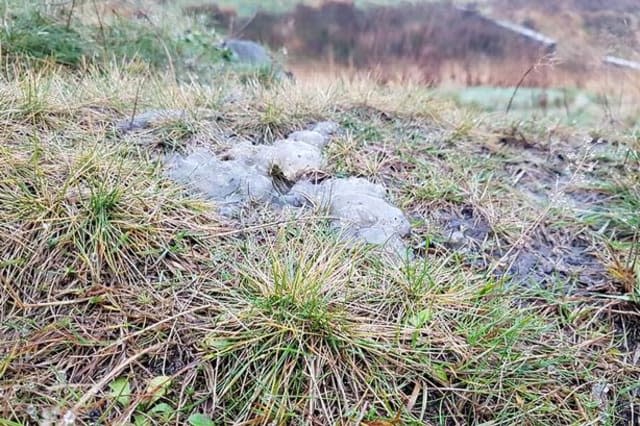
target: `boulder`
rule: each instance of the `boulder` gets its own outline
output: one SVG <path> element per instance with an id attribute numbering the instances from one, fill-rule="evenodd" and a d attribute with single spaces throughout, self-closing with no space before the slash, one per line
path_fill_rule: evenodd
<path id="1" fill-rule="evenodd" d="M 387 201 L 385 188 L 361 178 L 346 178 L 344 179 L 330 179 L 318 184 L 305 181 L 295 184 L 288 195 L 289 202 L 295 205 L 313 204 L 327 208 L 332 218 L 332 225 L 339 230 L 344 238 L 354 239 L 377 245 L 384 244 L 389 240 L 396 248 L 402 246 L 400 238 L 409 235 L 411 231 L 409 222 L 402 211 Z"/>
<path id="2" fill-rule="evenodd" d="M 231 58 L 232 62 L 240 63 L 258 67 L 269 67 L 273 65 L 273 61 L 268 51 L 261 45 L 253 41 L 236 39 L 227 39 L 220 45 L 224 49 L 228 49 L 231 54 Z"/>
<path id="3" fill-rule="evenodd" d="M 288 79 L 293 80 L 294 78 L 292 73 L 283 69 L 282 66 L 275 61 L 268 50 L 260 44 L 250 40 L 232 39 L 226 39 L 219 47 L 226 49 L 230 52 L 231 59 L 231 63 L 244 69 L 269 70 L 273 76 L 280 80 Z"/>

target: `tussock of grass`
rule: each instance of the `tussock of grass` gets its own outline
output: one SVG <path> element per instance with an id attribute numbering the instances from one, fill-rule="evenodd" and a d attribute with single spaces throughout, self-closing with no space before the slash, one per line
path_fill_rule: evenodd
<path id="1" fill-rule="evenodd" d="M 50 59 L 61 64 L 72 66 L 79 66 L 86 52 L 86 42 L 77 31 L 59 22 L 36 11 L 24 13 L 15 17 L 8 27 L 1 33 L 0 40 L 5 55 L 12 61 L 18 60 L 19 56 L 40 60 Z"/>
<path id="2" fill-rule="evenodd" d="M 209 74 L 220 71 L 220 64 L 227 61 L 227 54 L 223 49 L 216 47 L 219 37 L 216 33 L 203 29 L 194 22 L 190 26 L 173 22 L 154 22 L 147 16 L 145 20 L 120 16 L 109 19 L 105 18 L 98 9 L 74 2 L 71 6 L 64 3 L 48 7 L 38 2 L 19 2 L 9 1 L 3 8 L 8 19 L 3 22 L 3 30 L 0 34 L 0 43 L 2 47 L 3 67 L 7 70 L 12 70 L 16 63 L 27 61 L 31 67 L 45 67 L 56 64 L 84 71 L 87 65 L 106 67 L 113 61 L 124 63 L 134 60 L 154 69 L 170 71 L 174 78 L 204 78 Z M 90 15 L 97 23 L 85 23 Z"/>
<path id="3" fill-rule="evenodd" d="M 114 287 L 91 298 L 91 309 L 81 313 L 61 302 L 29 307 L 31 312 L 54 309 L 62 320 L 51 325 L 47 331 L 25 330 L 25 324 L 7 321 L 32 343 L 24 349 L 14 347 L 9 360 L 18 359 L 34 349 L 37 356 L 49 355 L 47 363 L 53 371 L 66 371 L 71 378 L 88 373 L 71 367 L 61 354 L 82 351 L 97 361 L 89 369 L 106 368 L 101 375 L 128 378 L 135 396 L 128 404 L 106 403 L 110 396 L 101 389 L 89 407 L 98 407 L 101 418 L 122 420 L 135 411 L 153 418 L 152 406 L 142 392 L 150 379 L 166 374 L 172 383 L 188 371 L 181 388 L 171 385 L 159 401 L 176 401 L 178 405 L 171 404 L 174 417 L 194 404 L 222 422 L 353 423 L 356 419 L 373 420 L 399 416 L 410 424 L 440 418 L 463 423 L 503 418 L 507 421 L 547 422 L 585 419 L 576 413 L 575 404 L 591 404 L 588 394 L 572 395 L 572 387 L 579 384 L 573 374 L 576 361 L 587 355 L 569 342 L 555 341 L 557 330 L 534 310 L 523 311 L 513 304 L 518 299 L 480 277 L 458 273 L 443 264 L 429 265 L 434 259 L 409 268 L 389 269 L 360 249 L 345 249 L 318 229 L 304 228 L 292 232 L 286 228 L 274 235 L 260 234 L 246 246 L 227 245 L 221 281 L 213 275 L 201 277 L 169 298 L 173 285 Z M 10 363 L 4 377 L 16 386 L 22 379 L 49 382 L 64 378 L 45 375 L 41 367 Z M 129 364 L 124 373 L 109 348 L 129 348 L 125 356 L 133 357 L 152 348 L 139 368 Z M 60 388 L 58 398 L 74 402 L 82 395 Z M 113 320 L 125 316 L 118 333 L 108 332 Z M 89 318 L 106 322 L 89 331 L 84 321 Z M 146 310 L 147 323 L 135 317 Z M 20 397 L 32 400 L 25 388 Z M 69 335 L 66 339 L 53 339 L 56 334 Z M 27 407 L 17 406 L 18 413 Z"/>
<path id="4" fill-rule="evenodd" d="M 640 217 L 638 213 L 640 210 L 640 182 L 637 181 L 637 176 L 631 175 L 624 178 L 624 180 L 597 188 L 597 191 L 607 197 L 608 209 L 596 209 L 596 212 L 585 214 L 585 220 L 595 226 L 600 226 L 603 231 L 608 230 L 612 233 L 619 239 L 623 239 L 632 240 L 640 234 Z"/>
<path id="5" fill-rule="evenodd" d="M 143 169 L 117 157 L 113 151 L 99 147 L 74 152 L 53 146 L 35 145 L 31 147 L 3 148 L 0 175 L 1 223 L 10 240 L 3 242 L 2 257 L 6 266 L 5 275 L 18 294 L 29 290 L 26 282 L 41 282 L 55 287 L 57 283 L 86 279 L 97 285 L 107 285 L 115 280 L 122 283 L 130 283 L 149 278 L 150 268 L 156 273 L 174 257 L 183 255 L 174 247 L 176 235 L 182 233 L 195 235 L 211 227 L 205 223 L 213 217 L 204 213 L 203 207 L 184 198 L 177 189 L 153 177 L 153 168 Z M 48 271 L 47 264 L 58 267 Z"/>

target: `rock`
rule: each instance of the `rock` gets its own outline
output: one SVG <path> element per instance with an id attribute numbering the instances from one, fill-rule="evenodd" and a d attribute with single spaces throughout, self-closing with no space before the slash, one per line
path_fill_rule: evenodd
<path id="1" fill-rule="evenodd" d="M 287 180 L 291 181 L 295 181 L 307 171 L 322 169 L 325 165 L 325 160 L 319 147 L 310 144 L 287 139 L 275 142 L 270 153 L 272 166 L 277 166 Z"/>
<path id="2" fill-rule="evenodd" d="M 332 225 L 336 228 L 341 230 L 343 236 L 360 240 L 368 243 L 380 245 L 392 240 L 397 247 L 401 237 L 409 235 L 411 230 L 409 222 L 401 210 L 393 206 L 385 200 L 385 188 L 361 178 L 347 178 L 345 179 L 330 179 L 317 185 L 307 182 L 298 182 L 292 189 L 287 199 L 292 203 L 299 205 L 310 203 L 326 207 L 333 218 Z"/>
<path id="3" fill-rule="evenodd" d="M 231 173 L 231 168 L 227 165 L 223 165 L 216 157 L 204 150 L 198 150 L 185 157 L 177 155 L 172 159 L 169 174 L 171 178 L 196 190 L 215 200 L 223 200 L 240 188 L 240 178 Z"/>
<path id="4" fill-rule="evenodd" d="M 338 132 L 339 128 L 338 124 L 332 121 L 324 121 L 316 124 L 312 129 L 312 130 L 326 137 L 328 137 Z"/>
<path id="5" fill-rule="evenodd" d="M 168 110 L 150 110 L 119 121 L 115 125 L 115 127 L 118 132 L 125 133 L 136 130 L 140 130 L 159 125 L 160 124 L 166 122 L 183 118 L 186 116 L 186 111 L 180 110 L 166 109 Z"/>
<path id="6" fill-rule="evenodd" d="M 336 179 L 324 182 L 323 185 L 326 188 L 330 188 L 333 193 L 348 194 L 350 193 L 356 195 L 360 194 L 383 199 L 386 195 L 386 191 L 384 187 L 378 184 L 373 183 L 363 178 L 349 177 L 351 178 Z"/>
<path id="7" fill-rule="evenodd" d="M 337 193 L 332 198 L 330 211 L 332 216 L 336 217 L 340 226 L 345 227 L 370 228 L 375 227 L 387 231 L 391 231 L 401 236 L 407 236 L 410 232 L 410 226 L 401 210 L 393 206 L 383 199 L 364 194 L 344 193 Z"/>
<path id="8" fill-rule="evenodd" d="M 271 197 L 274 193 L 273 185 L 271 179 L 258 169 L 239 160 L 222 161 L 206 150 L 200 149 L 186 156 L 176 155 L 168 162 L 169 176 L 176 181 L 184 184 L 216 201 L 239 202 L 249 199 L 265 200 Z"/>
<path id="9" fill-rule="evenodd" d="M 272 76 L 279 80 L 284 80 L 288 79 L 293 81 L 294 77 L 292 73 L 283 69 L 281 65 L 275 62 L 267 49 L 260 44 L 250 40 L 232 39 L 227 39 L 219 46 L 224 49 L 228 49 L 231 54 L 231 63 L 243 67 L 253 68 L 259 70 L 267 69 L 271 71 Z"/>
<path id="10" fill-rule="evenodd" d="M 318 170 L 325 166 L 325 161 L 320 148 L 304 142 L 287 139 L 277 141 L 272 145 L 258 145 L 254 146 L 249 143 L 241 143 L 234 146 L 226 153 L 226 157 L 243 162 L 246 166 L 252 166 L 267 175 L 271 172 L 272 168 L 276 165 L 285 178 L 291 181 L 296 181 L 301 175 L 310 170 Z"/>
<path id="11" fill-rule="evenodd" d="M 448 244 L 455 247 L 458 247 L 464 244 L 466 238 L 463 232 L 459 231 L 453 231 L 449 237 Z"/>
<path id="12" fill-rule="evenodd" d="M 370 228 L 364 228 L 358 231 L 354 238 L 360 241 L 366 241 L 367 243 L 380 246 L 384 248 L 386 252 L 397 258 L 398 257 L 404 258 L 407 254 L 407 248 L 400 236 L 396 234 L 388 234 L 385 230 L 378 227 L 374 227 Z"/>
<path id="13" fill-rule="evenodd" d="M 235 201 L 240 202 L 248 198 L 265 200 L 276 194 L 270 174 L 275 165 L 288 181 L 294 181 L 307 171 L 319 169 L 326 164 L 319 148 L 306 143 L 287 139 L 278 141 L 273 146 L 263 145 L 255 146 L 247 142 L 242 142 L 233 146 L 220 158 L 204 149 L 197 150 L 186 156 L 176 154 L 167 163 L 170 177 L 178 182 L 183 183 L 212 199 L 218 201 Z"/>
<path id="14" fill-rule="evenodd" d="M 317 183 L 300 179 L 307 171 L 324 169 L 326 163 L 321 149 L 328 143 L 329 133 L 335 131 L 334 126 L 327 124 L 319 128 L 323 133 L 312 130 L 294 132 L 287 139 L 277 141 L 272 145 L 253 145 L 247 141 L 234 144 L 227 152 L 217 156 L 205 149 L 198 149 L 188 155 L 175 155 L 167 161 L 168 176 L 174 180 L 184 184 L 218 202 L 220 213 L 229 217 L 236 216 L 244 202 L 251 199 L 261 201 L 273 209 L 302 211 L 310 205 L 327 209 L 331 217 L 331 223 L 345 241 L 357 241 L 382 246 L 390 253 L 404 256 L 406 250 L 402 238 L 410 234 L 411 230 L 410 224 L 402 211 L 387 201 L 385 187 L 362 178 L 333 178 Z M 280 176 L 272 175 L 276 166 Z M 281 187 L 282 177 L 286 178 L 285 185 Z"/>
<path id="15" fill-rule="evenodd" d="M 263 145 L 254 145 L 248 142 L 241 142 L 234 145 L 225 153 L 225 158 L 237 160 L 248 166 L 252 166 L 263 173 L 264 175 L 268 175 L 270 168 L 271 168 L 273 155 L 271 146 Z"/>
<path id="16" fill-rule="evenodd" d="M 222 43 L 221 47 L 230 50 L 233 62 L 259 67 L 270 67 L 273 63 L 272 59 L 268 51 L 261 45 L 253 41 L 236 39 L 227 39 Z"/>
<path id="17" fill-rule="evenodd" d="M 289 140 L 307 143 L 307 144 L 312 145 L 318 148 L 323 148 L 329 142 L 329 138 L 325 135 L 316 131 L 310 130 L 304 130 L 302 131 L 296 131 L 289 135 L 287 139 Z"/>

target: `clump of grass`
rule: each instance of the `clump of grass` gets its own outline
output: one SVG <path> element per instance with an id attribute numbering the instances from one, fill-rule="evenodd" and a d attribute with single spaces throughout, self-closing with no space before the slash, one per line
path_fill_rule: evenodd
<path id="1" fill-rule="evenodd" d="M 261 142 L 272 142 L 277 139 L 283 138 L 293 131 L 314 118 L 314 113 L 309 113 L 302 108 L 300 102 L 304 102 L 304 99 L 296 97 L 294 93 L 287 93 L 284 97 L 279 96 L 284 93 L 284 86 L 277 88 L 269 88 L 254 86 L 250 90 L 256 100 L 249 105 L 236 106 L 232 108 L 228 116 L 232 119 L 231 125 L 236 132 Z"/>
<path id="2" fill-rule="evenodd" d="M 198 127 L 197 123 L 182 119 L 184 120 L 176 120 L 162 126 L 159 130 L 159 135 L 161 147 L 166 150 L 171 151 L 180 150 L 188 140 L 198 133 Z"/>
<path id="3" fill-rule="evenodd" d="M 465 194 L 459 183 L 449 177 L 442 179 L 443 174 L 436 167 L 434 163 L 430 167 L 425 167 L 426 170 L 416 176 L 415 182 L 412 182 L 411 195 L 411 201 L 421 203 L 447 203 L 460 204 L 464 202 L 465 198 Z"/>
<path id="4" fill-rule="evenodd" d="M 214 324 L 201 330 L 206 335 L 198 344 L 204 376 L 214 378 L 207 393 L 198 394 L 207 401 L 201 408 L 223 422 L 298 423 L 313 420 L 325 424 L 401 418 L 406 424 L 420 424 L 428 419 L 464 422 L 521 419 L 525 422 L 580 421 L 597 414 L 597 410 L 577 414 L 571 404 L 591 404 L 590 392 L 571 394 L 573 362 L 588 354 L 561 342 L 551 342 L 556 326 L 533 309 L 525 314 L 512 304 L 515 296 L 504 293 L 496 283 L 482 283 L 482 277 L 457 274 L 443 265 L 415 265 L 391 270 L 361 249 L 346 249 L 314 229 L 292 230 L 284 227 L 276 236 L 258 236 L 261 243 L 244 246 L 230 269 L 230 287 L 212 285 L 212 296 L 222 308 L 215 317 Z M 586 370 L 583 381 L 597 372 Z M 562 395 L 557 400 L 549 394 Z"/>
<path id="5" fill-rule="evenodd" d="M 12 236 L 2 247 L 3 259 L 21 267 L 5 269 L 9 277 L 19 273 L 25 280 L 49 277 L 43 282 L 52 287 L 70 277 L 85 277 L 97 284 L 108 284 L 113 281 L 126 282 L 148 279 L 148 271 L 151 266 L 168 261 L 174 254 L 170 253 L 172 242 L 178 232 L 189 230 L 183 220 L 188 216 L 200 223 L 198 206 L 181 197 L 178 191 L 151 177 L 152 169 L 142 169 L 117 158 L 107 150 L 98 148 L 84 152 L 67 152 L 49 146 L 45 153 L 40 145 L 30 152 L 23 147 L 3 150 L 1 174 L 2 189 L 0 215 L 5 229 L 13 229 Z M 14 282 L 16 292 L 34 290 L 20 285 L 21 279 Z M 11 246 L 20 241 L 32 241 L 29 247 Z M 53 270 L 39 268 L 43 262 L 52 265 Z M 162 205 L 161 209 L 149 209 L 154 205 Z"/>
<path id="6" fill-rule="evenodd" d="M 139 60 L 157 68 L 171 65 L 171 62 L 178 59 L 177 41 L 172 38 L 163 28 L 152 27 L 149 23 L 142 23 L 122 18 L 118 18 L 105 29 L 103 45 L 104 54 L 117 60 Z"/>
<path id="7" fill-rule="evenodd" d="M 622 181 L 615 183 L 600 186 L 596 189 L 601 193 L 607 195 L 607 208 L 596 207 L 596 210 L 585 214 L 583 217 L 585 221 L 595 227 L 599 227 L 602 231 L 607 230 L 614 234 L 615 238 L 621 240 L 628 240 L 632 239 L 640 233 L 640 217 L 638 213 L 640 210 L 640 192 L 638 189 L 640 184 L 639 180 L 640 176 L 630 174 Z"/>
<path id="8" fill-rule="evenodd" d="M 0 35 L 0 43 L 8 64 L 12 65 L 25 59 L 42 63 L 53 63 L 78 68 L 86 64 L 96 64 L 104 66 L 112 61 L 122 62 L 139 61 L 154 69 L 169 69 L 175 74 L 187 79 L 188 74 L 204 77 L 213 72 L 215 67 L 229 59 L 222 48 L 215 47 L 220 38 L 216 33 L 201 31 L 197 26 L 184 33 L 175 30 L 167 25 L 156 25 L 149 20 L 141 21 L 132 18 L 118 17 L 107 22 L 100 21 L 97 25 L 85 24 L 74 18 L 73 9 L 54 15 L 46 13 L 43 8 L 32 5 L 25 7 L 13 4 L 8 7 L 8 16 L 13 16 L 6 24 L 4 30 Z"/>
<path id="9" fill-rule="evenodd" d="M 79 66 L 90 49 L 86 49 L 89 41 L 73 28 L 35 10 L 27 10 L 17 15 L 11 20 L 0 34 L 0 42 L 3 52 L 10 61 L 17 61 L 21 57 L 42 61 L 47 60 L 70 66 Z"/>
<path id="10" fill-rule="evenodd" d="M 597 164 L 592 173 L 596 178 L 587 183 L 583 183 L 580 188 L 596 195 L 596 200 L 589 209 L 584 208 L 580 209 L 579 217 L 584 222 L 596 229 L 601 234 L 610 235 L 613 240 L 628 242 L 634 242 L 640 232 L 640 217 L 637 213 L 640 209 L 640 151 L 635 140 L 623 139 L 621 146 L 593 156 L 592 164 Z"/>

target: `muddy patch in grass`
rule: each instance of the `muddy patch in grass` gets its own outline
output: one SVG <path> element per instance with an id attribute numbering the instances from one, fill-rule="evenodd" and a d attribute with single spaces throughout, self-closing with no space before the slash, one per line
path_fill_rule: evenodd
<path id="1" fill-rule="evenodd" d="M 454 248 L 458 248 L 462 246 L 472 247 L 478 250 L 485 246 L 492 233 L 491 227 L 483 216 L 470 205 L 464 205 L 453 208 L 440 210 L 434 213 L 434 218 L 441 226 L 443 236 L 448 246 Z"/>
<path id="2" fill-rule="evenodd" d="M 569 292 L 598 288 L 607 282 L 608 276 L 606 268 L 598 258 L 594 244 L 582 235 L 577 235 L 569 229 L 553 229 L 540 227 L 530 236 L 521 249 L 516 250 L 509 260 L 510 265 L 507 271 L 513 282 L 518 284 L 533 285 L 549 288 L 559 284 L 566 286 L 563 290 Z"/>
<path id="3" fill-rule="evenodd" d="M 424 255 L 428 252 L 435 251 L 442 254 L 455 252 L 460 255 L 457 259 L 465 266 L 479 270 L 486 270 L 497 252 L 497 247 L 495 243 L 495 236 L 489 223 L 482 214 L 470 205 L 450 205 L 432 210 L 424 214 L 414 212 L 413 219 L 423 225 L 414 225 L 414 249 L 417 255 Z"/>
<path id="4" fill-rule="evenodd" d="M 435 210 L 422 217 L 426 225 L 414 227 L 418 238 L 424 239 L 425 235 L 433 235 L 428 244 L 445 252 L 458 254 L 457 259 L 465 266 L 480 271 L 492 271 L 495 278 L 504 278 L 512 285 L 559 290 L 563 293 L 574 294 L 586 291 L 597 291 L 605 287 L 610 279 L 606 266 L 598 255 L 599 244 L 574 227 L 563 227 L 551 224 L 542 224 L 527 232 L 514 240 L 495 233 L 489 221 L 480 210 L 470 205 L 449 206 Z M 416 243 L 418 254 L 424 254 L 429 248 L 424 246 L 428 243 L 422 242 Z"/>

